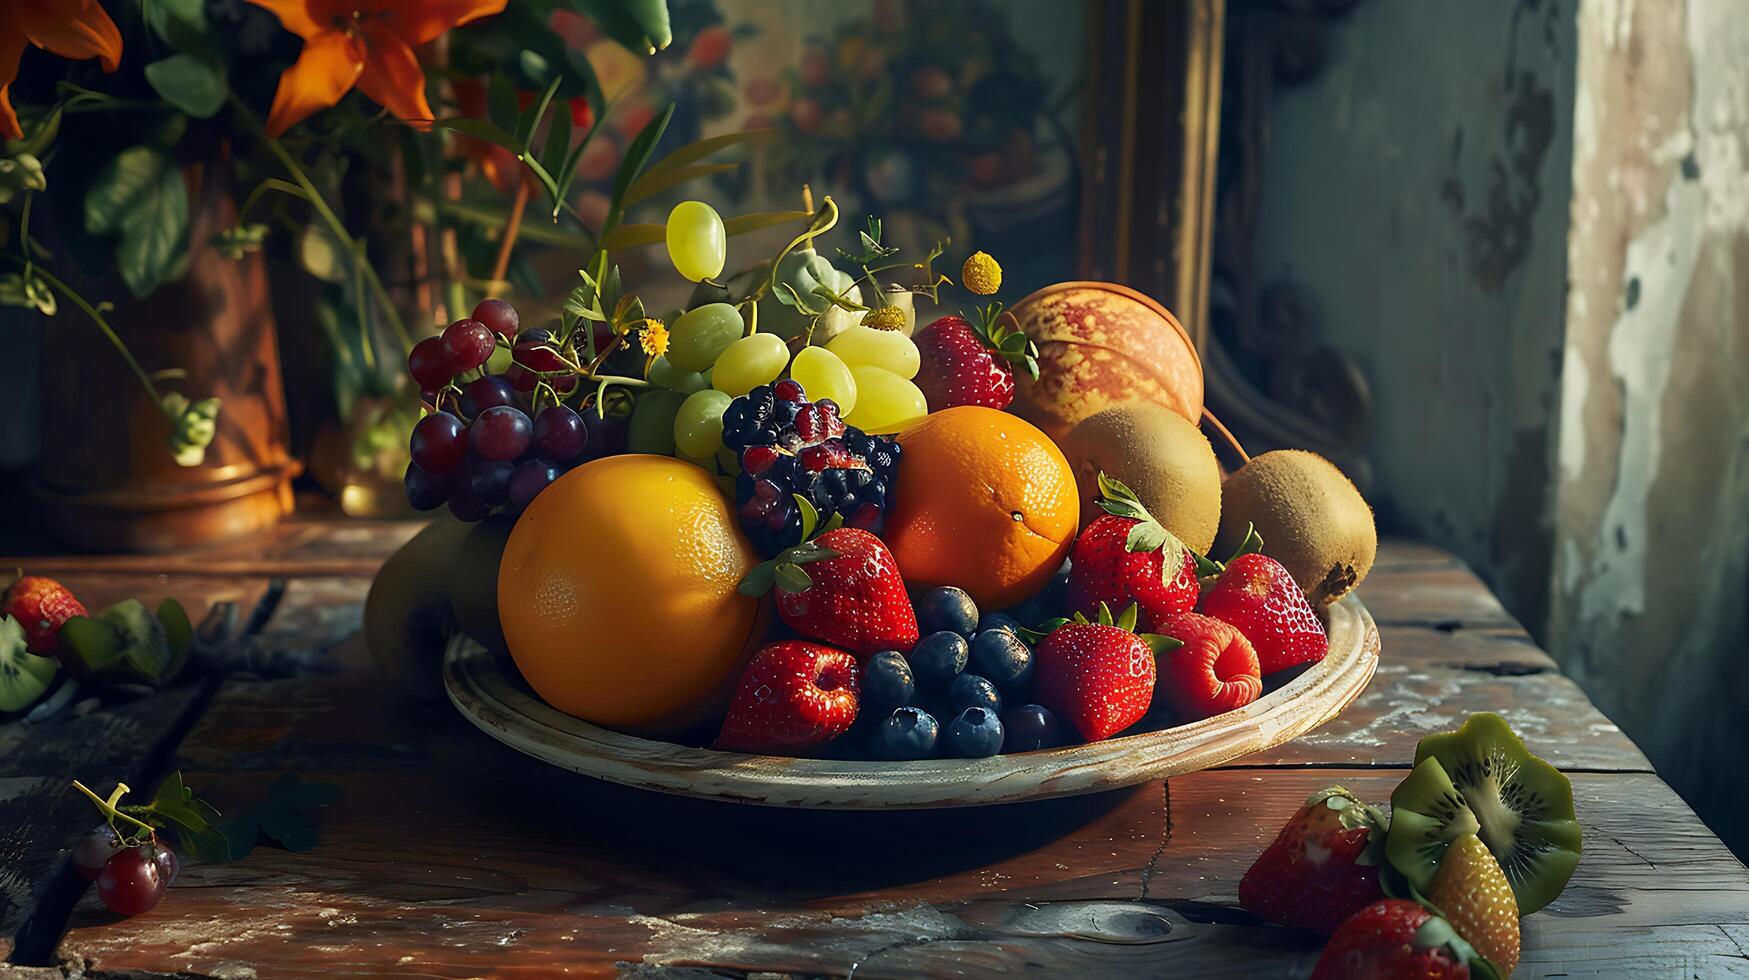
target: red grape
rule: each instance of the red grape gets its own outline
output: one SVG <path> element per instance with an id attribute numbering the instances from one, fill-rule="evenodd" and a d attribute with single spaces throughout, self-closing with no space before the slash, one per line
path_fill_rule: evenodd
<path id="1" fill-rule="evenodd" d="M 512 363 L 507 369 L 503 376 L 517 392 L 533 392 L 541 379 L 537 374 L 526 369 L 520 364 Z"/>
<path id="2" fill-rule="evenodd" d="M 486 460 L 513 460 L 527 450 L 532 439 L 532 424 L 528 416 L 518 408 L 507 406 L 499 406 L 483 410 L 468 429 L 469 443 L 475 455 Z"/>
<path id="3" fill-rule="evenodd" d="M 470 382 L 464 389 L 464 414 L 471 418 L 486 409 L 503 405 L 512 406 L 516 404 L 516 392 L 511 383 L 502 376 L 486 376 Z"/>
<path id="4" fill-rule="evenodd" d="M 525 508 L 543 490 L 562 475 L 560 467 L 546 460 L 532 459 L 519 464 L 509 482 L 509 502 L 516 508 Z"/>
<path id="5" fill-rule="evenodd" d="M 411 375 L 423 390 L 432 391 L 441 388 L 451 380 L 457 372 L 450 362 L 439 337 L 429 337 L 415 344 L 408 356 L 408 368 Z"/>
<path id="6" fill-rule="evenodd" d="M 417 463 L 409 463 L 404 478 L 404 489 L 410 505 L 417 511 L 429 511 L 445 503 L 453 490 L 455 482 L 454 475 L 438 476 L 426 470 Z"/>
<path id="7" fill-rule="evenodd" d="M 122 845 L 114 830 L 108 824 L 101 824 L 76 843 L 72 851 L 72 863 L 78 874 L 88 881 L 95 880 L 110 857 L 121 849 Z"/>
<path id="8" fill-rule="evenodd" d="M 588 431 L 583 421 L 574 410 L 562 405 L 555 405 L 542 410 L 534 420 L 533 433 L 534 450 L 541 456 L 562 463 L 571 461 L 582 453 L 587 443 Z"/>
<path id="9" fill-rule="evenodd" d="M 166 888 L 173 885 L 179 873 L 179 860 L 172 849 L 160 842 L 155 841 L 147 847 L 150 854 L 159 869 L 159 876 Z"/>
<path id="10" fill-rule="evenodd" d="M 463 319 L 451 324 L 442 334 L 443 351 L 450 365 L 457 373 L 474 369 L 486 363 L 493 351 L 495 342 L 493 332 L 484 324 L 474 319 Z"/>
<path id="11" fill-rule="evenodd" d="M 515 361 L 531 371 L 540 372 L 556 372 L 565 370 L 567 366 L 549 344 L 539 343 L 518 343 L 514 349 Z"/>
<path id="12" fill-rule="evenodd" d="M 410 451 L 413 461 L 431 473 L 440 476 L 453 473 L 465 456 L 468 445 L 468 431 L 458 417 L 447 412 L 438 412 L 424 417 L 415 425 L 410 441 Z"/>
<path id="13" fill-rule="evenodd" d="M 104 905 L 113 912 L 126 916 L 138 915 L 153 908 L 161 898 L 165 887 L 160 866 L 153 856 L 147 854 L 145 847 L 132 847 L 119 850 L 107 860 L 96 881 L 98 893 Z"/>
<path id="14" fill-rule="evenodd" d="M 470 482 L 473 496 L 483 504 L 490 507 L 501 505 L 507 501 L 509 484 L 516 467 L 513 462 L 498 460 L 482 460 L 471 468 Z"/>
<path id="15" fill-rule="evenodd" d="M 515 336 L 519 326 L 519 315 L 513 306 L 503 299 L 490 298 L 482 301 L 474 308 L 471 315 L 472 319 L 483 323 L 493 331 L 508 338 Z"/>

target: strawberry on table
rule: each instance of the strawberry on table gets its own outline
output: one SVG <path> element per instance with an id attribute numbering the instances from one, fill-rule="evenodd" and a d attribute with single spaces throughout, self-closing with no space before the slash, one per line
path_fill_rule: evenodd
<path id="1" fill-rule="evenodd" d="M 0 615 L 11 616 L 24 628 L 28 652 L 41 656 L 51 656 L 57 651 L 57 631 L 71 617 L 88 615 L 87 609 L 64 585 L 50 578 L 39 576 L 19 576 L 0 596 Z"/>
<path id="2" fill-rule="evenodd" d="M 1257 655 L 1250 642 L 1231 625 L 1204 615 L 1184 612 L 1168 620 L 1158 630 L 1183 645 L 1160 655 L 1157 661 L 1159 695 L 1182 721 L 1195 721 L 1240 708 L 1256 700 L 1263 691 Z"/>
<path id="3" fill-rule="evenodd" d="M 1200 592 L 1199 572 L 1207 563 L 1155 519 L 1127 485 L 1102 473 L 1097 476 L 1101 494 L 1099 504 L 1107 513 L 1088 524 L 1077 539 L 1072 552 L 1068 591 L 1070 609 L 1092 617 L 1102 602 L 1114 610 L 1137 604 L 1139 630 L 1156 630 L 1171 617 L 1194 609 Z"/>
<path id="4" fill-rule="evenodd" d="M 1378 880 L 1388 822 L 1380 809 L 1365 803 L 1341 786 L 1330 786 L 1313 794 L 1289 820 L 1240 881 L 1238 896 L 1241 907 L 1267 921 L 1329 935 L 1351 916 L 1384 896 Z"/>
<path id="5" fill-rule="evenodd" d="M 1426 896 L 1445 916 L 1459 933 L 1504 976 L 1510 976 L 1520 957 L 1521 936 L 1517 902 L 1510 884 L 1497 860 L 1476 834 L 1466 834 L 1448 846 Z"/>
<path id="6" fill-rule="evenodd" d="M 980 323 L 974 324 L 959 316 L 941 316 L 913 336 L 922 361 L 914 382 L 924 394 L 931 412 L 962 405 L 978 405 L 998 409 L 1007 409 L 1015 394 L 1014 368 L 1018 366 L 1037 378 L 1037 349 L 1018 328 L 1003 322 L 999 305 L 981 311 Z"/>
<path id="7" fill-rule="evenodd" d="M 1471 965 L 1483 962 L 1446 921 L 1415 902 L 1387 898 L 1369 905 L 1345 921 L 1332 937 L 1314 968 L 1310 980 L 1467 980 L 1472 974 Z"/>
<path id="8" fill-rule="evenodd" d="M 1136 723 L 1148 710 L 1156 684 L 1156 651 L 1149 639 L 1164 647 L 1176 643 L 1160 636 L 1146 639 L 1130 631 L 1135 613 L 1133 608 L 1125 613 L 1123 625 L 1113 624 L 1108 610 L 1102 610 L 1101 622 L 1089 622 L 1084 618 L 1058 626 L 1036 646 L 1033 679 L 1035 700 L 1072 726 L 1087 742 L 1103 740 Z"/>
<path id="9" fill-rule="evenodd" d="M 745 669 L 714 747 L 722 751 L 795 754 L 826 742 L 847 732 L 858 715 L 861 672 L 854 655 L 805 640 L 770 643 L 758 651 Z"/>
<path id="10" fill-rule="evenodd" d="M 741 592 L 760 596 L 776 585 L 776 608 L 781 619 L 797 633 L 864 655 L 886 650 L 910 651 L 919 639 L 918 624 L 894 557 L 879 538 L 864 529 L 837 527 L 780 553 L 777 557 L 754 568 L 741 583 Z"/>
<path id="11" fill-rule="evenodd" d="M 1230 560 L 1216 582 L 1202 594 L 1201 612 L 1232 625 L 1249 640 L 1257 654 L 1262 674 L 1267 675 L 1302 664 L 1317 663 L 1328 654 L 1328 640 L 1324 628 L 1295 580 L 1279 562 L 1260 553 L 1242 554 Z"/>

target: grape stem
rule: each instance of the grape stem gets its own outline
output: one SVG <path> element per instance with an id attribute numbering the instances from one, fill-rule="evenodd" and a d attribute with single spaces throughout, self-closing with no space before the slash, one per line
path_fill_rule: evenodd
<path id="1" fill-rule="evenodd" d="M 125 784 L 119 783 L 108 801 L 99 796 L 76 779 L 72 783 L 73 787 L 88 797 L 104 815 L 111 828 L 115 830 L 115 821 L 119 818 L 144 830 L 149 838 L 155 838 L 156 828 L 119 810 L 115 803 L 130 790 Z M 117 829 L 117 837 L 124 837 L 128 835 L 122 835 Z"/>

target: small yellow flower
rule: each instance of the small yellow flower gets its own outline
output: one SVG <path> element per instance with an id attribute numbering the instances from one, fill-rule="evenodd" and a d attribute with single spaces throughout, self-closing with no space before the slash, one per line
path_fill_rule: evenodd
<path id="1" fill-rule="evenodd" d="M 647 318 L 639 337 L 640 344 L 644 352 L 651 358 L 662 356 L 667 352 L 669 345 L 669 332 L 662 320 L 655 318 Z"/>
<path id="2" fill-rule="evenodd" d="M 993 295 L 1000 288 L 1002 280 L 1002 270 L 997 261 L 986 252 L 980 251 L 974 253 L 966 259 L 961 271 L 962 284 L 972 293 L 985 296 Z"/>
<path id="3" fill-rule="evenodd" d="M 894 304 L 869 310 L 865 315 L 861 324 L 874 329 L 891 331 L 900 330 L 904 327 L 906 320 L 904 311 Z"/>

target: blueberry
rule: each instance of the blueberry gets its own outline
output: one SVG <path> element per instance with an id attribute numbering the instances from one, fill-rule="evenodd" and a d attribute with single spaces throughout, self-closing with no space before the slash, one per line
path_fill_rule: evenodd
<path id="1" fill-rule="evenodd" d="M 927 712 L 915 707 L 900 707 L 881 723 L 874 739 L 879 755 L 895 760 L 913 760 L 927 758 L 934 749 L 940 730 L 937 720 Z"/>
<path id="2" fill-rule="evenodd" d="M 996 714 L 982 707 L 967 707 L 949 725 L 944 736 L 944 746 L 951 755 L 966 758 L 981 758 L 996 755 L 1004 744 L 1004 728 Z"/>
<path id="3" fill-rule="evenodd" d="M 969 654 L 968 645 L 963 637 L 956 633 L 947 631 L 938 631 L 925 636 L 915 647 L 908 658 L 915 676 L 922 683 L 943 686 L 965 668 Z"/>
<path id="4" fill-rule="evenodd" d="M 1013 632 L 1021 628 L 1021 624 L 1012 616 L 1006 613 L 997 612 L 986 613 L 979 619 L 977 628 L 979 632 L 995 629 L 1005 629 Z"/>
<path id="5" fill-rule="evenodd" d="M 866 703 L 874 709 L 883 710 L 910 704 L 915 694 L 915 682 L 910 665 L 901 654 L 895 651 L 883 651 L 875 654 L 869 659 L 862 684 L 862 696 Z"/>
<path id="6" fill-rule="evenodd" d="M 1030 678 L 1033 665 L 1033 652 L 1012 630 L 1003 628 L 984 628 L 977 633 L 970 644 L 969 659 L 974 669 L 1004 690 L 1012 690 L 1025 684 Z"/>
<path id="7" fill-rule="evenodd" d="M 962 673 L 950 681 L 947 692 L 950 705 L 956 713 L 970 707 L 979 707 L 984 708 L 996 714 L 1000 714 L 1002 703 L 1001 697 L 993 683 L 984 677 L 969 673 Z"/>
<path id="8" fill-rule="evenodd" d="M 976 606 L 969 595 L 963 590 L 948 585 L 932 589 L 923 596 L 918 607 L 918 618 L 920 627 L 924 632 L 949 631 L 968 638 L 976 629 L 979 616 Z"/>
<path id="9" fill-rule="evenodd" d="M 1049 709 L 1037 704 L 1027 704 L 1010 709 L 1002 718 L 1007 733 L 1003 747 L 1004 752 L 1022 752 L 1053 747 L 1061 743 L 1061 729 L 1056 717 Z"/>

